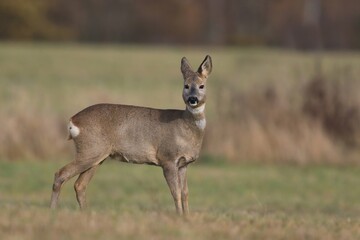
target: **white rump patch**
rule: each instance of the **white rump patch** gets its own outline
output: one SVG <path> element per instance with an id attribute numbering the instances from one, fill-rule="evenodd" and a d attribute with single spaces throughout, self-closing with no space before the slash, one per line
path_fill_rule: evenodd
<path id="1" fill-rule="evenodd" d="M 80 129 L 71 122 L 73 121 L 70 121 L 68 125 L 68 129 L 71 136 L 73 138 L 77 137 L 80 133 Z"/>
<path id="2" fill-rule="evenodd" d="M 204 112 L 205 108 L 205 104 L 201 105 L 201 106 L 197 108 L 193 108 L 187 107 L 188 110 L 193 114 L 200 114 Z"/>
<path id="3" fill-rule="evenodd" d="M 204 117 L 203 119 L 195 121 L 196 125 L 199 129 L 204 130 L 206 126 L 206 120 Z"/>

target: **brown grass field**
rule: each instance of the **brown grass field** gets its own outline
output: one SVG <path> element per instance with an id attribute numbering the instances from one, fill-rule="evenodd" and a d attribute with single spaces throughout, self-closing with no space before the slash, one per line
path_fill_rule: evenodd
<path id="1" fill-rule="evenodd" d="M 191 214 L 188 219 L 177 218 L 170 194 L 159 168 L 151 166 L 127 164 L 110 161 L 103 164 L 89 186 L 88 193 L 89 209 L 84 212 L 78 210 L 72 181 L 64 186 L 60 200 L 60 208 L 56 211 L 52 211 L 48 208 L 53 172 L 65 162 L 0 162 L 0 239 L 129 239 L 205 239 L 292 239 L 342 240 L 360 239 L 360 190 L 359 167 L 338 167 L 314 166 L 304 167 L 280 165 L 261 165 L 195 164 L 189 168 L 190 206 Z"/>
<path id="2" fill-rule="evenodd" d="M 2 42 L 0 46 L 0 239 L 208 239 L 304 239 L 337 240 L 360 239 L 360 145 L 360 54 L 356 52 L 324 52 L 321 56 L 308 52 L 260 48 L 213 48 L 144 46 L 10 43 Z M 214 68 L 208 84 L 209 92 L 207 107 L 208 124 L 201 159 L 189 168 L 190 206 L 192 214 L 186 219 L 176 217 L 170 194 L 159 168 L 106 161 L 95 176 L 88 189 L 89 210 L 82 212 L 78 211 L 72 181 L 65 185 L 60 198 L 60 209 L 51 212 L 48 207 L 54 171 L 73 159 L 73 145 L 67 138 L 66 126 L 68 118 L 84 107 L 101 102 L 132 104 L 161 108 L 185 108 L 181 98 L 182 82 L 179 60 L 185 55 L 196 68 L 206 54 L 212 55 Z"/>
<path id="3" fill-rule="evenodd" d="M 254 48 L 199 48 L 147 46 L 29 44 L 0 43 L 0 133 L 0 158 L 9 160 L 71 158 L 72 154 L 71 145 L 64 140 L 67 134 L 65 128 L 68 118 L 81 109 L 94 103 L 107 102 L 140 105 L 158 108 L 185 108 L 181 98 L 182 80 L 179 68 L 181 56 L 187 56 L 195 68 L 207 53 L 211 54 L 214 61 L 214 70 L 209 80 L 209 92 L 207 108 L 208 127 L 204 145 L 204 154 L 218 156 L 227 161 L 283 162 L 300 164 L 317 163 L 351 164 L 359 162 L 360 118 L 360 80 L 360 55 L 357 53 L 325 52 L 321 56 L 321 68 L 318 63 L 321 55 L 285 50 Z"/>

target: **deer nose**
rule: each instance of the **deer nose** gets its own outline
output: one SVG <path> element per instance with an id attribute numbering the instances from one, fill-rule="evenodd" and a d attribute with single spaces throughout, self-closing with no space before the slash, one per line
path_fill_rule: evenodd
<path id="1" fill-rule="evenodd" d="M 188 103 L 189 101 L 190 105 L 196 105 L 198 103 L 198 99 L 199 98 L 192 96 L 188 98 Z"/>

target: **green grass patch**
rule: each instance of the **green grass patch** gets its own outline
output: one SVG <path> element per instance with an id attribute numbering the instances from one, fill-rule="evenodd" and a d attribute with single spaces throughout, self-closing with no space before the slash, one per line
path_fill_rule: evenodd
<path id="1" fill-rule="evenodd" d="M 195 164 L 189 167 L 188 176 L 190 195 L 191 216 L 185 221 L 174 216 L 174 205 L 160 168 L 151 166 L 120 163 L 110 160 L 102 165 L 89 186 L 87 193 L 89 209 L 82 213 L 78 209 L 73 188 L 73 180 L 64 185 L 60 198 L 60 205 L 58 211 L 52 211 L 48 208 L 54 172 L 65 162 L 0 162 L 0 239 L 8 239 L 12 236 L 19 237 L 13 239 L 75 239 L 81 236 L 86 236 L 90 239 L 96 239 L 100 236 L 106 236 L 108 240 L 120 237 L 132 239 L 144 238 L 151 239 L 253 239 L 275 238 L 280 239 L 359 239 L 360 209 L 360 167 L 343 167 L 309 166 L 305 167 L 270 165 L 230 165 L 226 164 L 216 165 Z"/>

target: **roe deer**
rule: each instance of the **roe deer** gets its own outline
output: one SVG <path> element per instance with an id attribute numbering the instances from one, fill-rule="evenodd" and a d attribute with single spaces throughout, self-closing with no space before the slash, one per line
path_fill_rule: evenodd
<path id="1" fill-rule="evenodd" d="M 205 115 L 206 85 L 207 79 L 212 69 L 212 61 L 210 56 L 206 56 L 197 71 L 193 71 L 185 57 L 181 61 L 181 70 L 184 80 L 184 86 L 182 96 L 186 106 L 186 110 L 162 110 L 135 106 L 112 104 L 99 104 L 88 107 L 71 117 L 68 126 L 69 138 L 74 140 L 76 151 L 75 160 L 63 167 L 55 173 L 51 199 L 51 208 L 56 208 L 62 183 L 79 174 L 74 186 L 78 203 L 82 210 L 86 205 L 85 192 L 88 184 L 98 167 L 107 157 L 118 158 L 122 161 L 140 164 L 144 163 L 162 167 L 164 176 L 169 187 L 175 203 L 177 213 L 181 215 L 189 213 L 188 200 L 188 190 L 186 174 L 187 165 L 198 158 L 204 134 L 206 124 Z"/>

